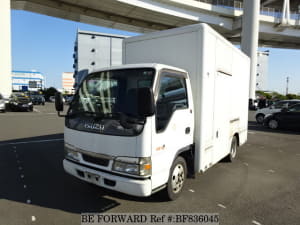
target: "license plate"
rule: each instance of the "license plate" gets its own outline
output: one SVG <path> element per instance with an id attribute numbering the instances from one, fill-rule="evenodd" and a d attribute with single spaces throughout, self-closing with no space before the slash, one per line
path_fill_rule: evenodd
<path id="1" fill-rule="evenodd" d="M 28 107 L 28 105 L 26 104 L 21 105 L 24 107 Z"/>

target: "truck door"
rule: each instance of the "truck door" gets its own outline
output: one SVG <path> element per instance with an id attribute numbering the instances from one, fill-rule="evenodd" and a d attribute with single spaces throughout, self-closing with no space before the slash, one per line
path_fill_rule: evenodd
<path id="1" fill-rule="evenodd" d="M 230 89 L 231 75 L 218 71 L 215 78 L 215 84 L 214 107 L 214 138 L 213 163 L 217 162 L 227 155 L 229 152 L 229 144 L 231 140 L 229 136 L 230 130 L 230 111 L 232 102 L 231 99 L 231 91 Z M 239 104 L 237 101 L 235 104 Z M 234 105 L 234 100 L 233 103 Z"/>
<path id="2" fill-rule="evenodd" d="M 170 168 L 177 152 L 192 144 L 193 136 L 193 125 L 192 102 L 190 105 L 188 99 L 189 99 L 188 94 L 186 80 L 186 74 L 167 71 L 169 72 L 162 72 L 160 75 L 158 84 L 156 88 L 156 93 L 158 93 L 156 103 L 156 114 L 152 143 L 153 141 L 152 158 L 152 187 L 155 188 L 157 184 L 162 184 L 166 182 L 168 178 Z"/>

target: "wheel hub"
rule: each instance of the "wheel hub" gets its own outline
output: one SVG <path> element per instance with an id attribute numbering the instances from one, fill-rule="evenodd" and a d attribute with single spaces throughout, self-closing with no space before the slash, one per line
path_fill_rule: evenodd
<path id="1" fill-rule="evenodd" d="M 179 165 L 176 166 L 173 171 L 172 176 L 172 180 L 171 185 L 172 183 L 172 189 L 174 193 L 177 193 L 182 189 L 184 181 L 185 176 L 184 171 L 184 170 L 183 166 L 179 164 Z"/>

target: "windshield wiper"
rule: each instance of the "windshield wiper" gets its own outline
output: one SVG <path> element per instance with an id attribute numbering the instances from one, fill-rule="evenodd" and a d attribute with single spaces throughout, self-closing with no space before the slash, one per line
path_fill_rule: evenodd
<path id="1" fill-rule="evenodd" d="M 83 111 L 78 111 L 76 112 L 72 112 L 67 115 L 70 117 L 72 117 L 78 115 L 82 115 L 91 116 L 97 118 L 117 118 L 119 117 L 119 113 L 103 113 L 99 112 Z"/>
<path id="2" fill-rule="evenodd" d="M 133 115 L 129 115 L 125 113 L 121 112 L 102 113 L 100 112 L 82 111 L 76 111 L 78 112 L 73 112 L 67 115 L 70 117 L 76 116 L 79 115 L 92 116 L 99 119 L 115 119 L 119 120 L 122 126 L 125 127 L 131 127 L 132 124 L 144 125 L 145 123 L 145 119 L 138 118 L 138 117 Z"/>

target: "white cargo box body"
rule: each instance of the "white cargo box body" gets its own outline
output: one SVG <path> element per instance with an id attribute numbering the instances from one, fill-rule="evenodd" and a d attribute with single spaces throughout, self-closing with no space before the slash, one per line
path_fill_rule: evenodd
<path id="1" fill-rule="evenodd" d="M 233 135 L 238 131 L 239 137 L 239 145 L 243 144 L 247 138 L 248 114 L 248 100 L 250 61 L 248 57 L 206 24 L 198 24 L 190 26 L 152 33 L 141 36 L 133 37 L 125 39 L 123 43 L 123 64 L 142 63 L 160 63 L 169 65 L 186 70 L 189 74 L 191 84 L 194 103 L 195 119 L 194 139 L 195 147 L 195 170 L 201 173 L 227 155 Z"/>

